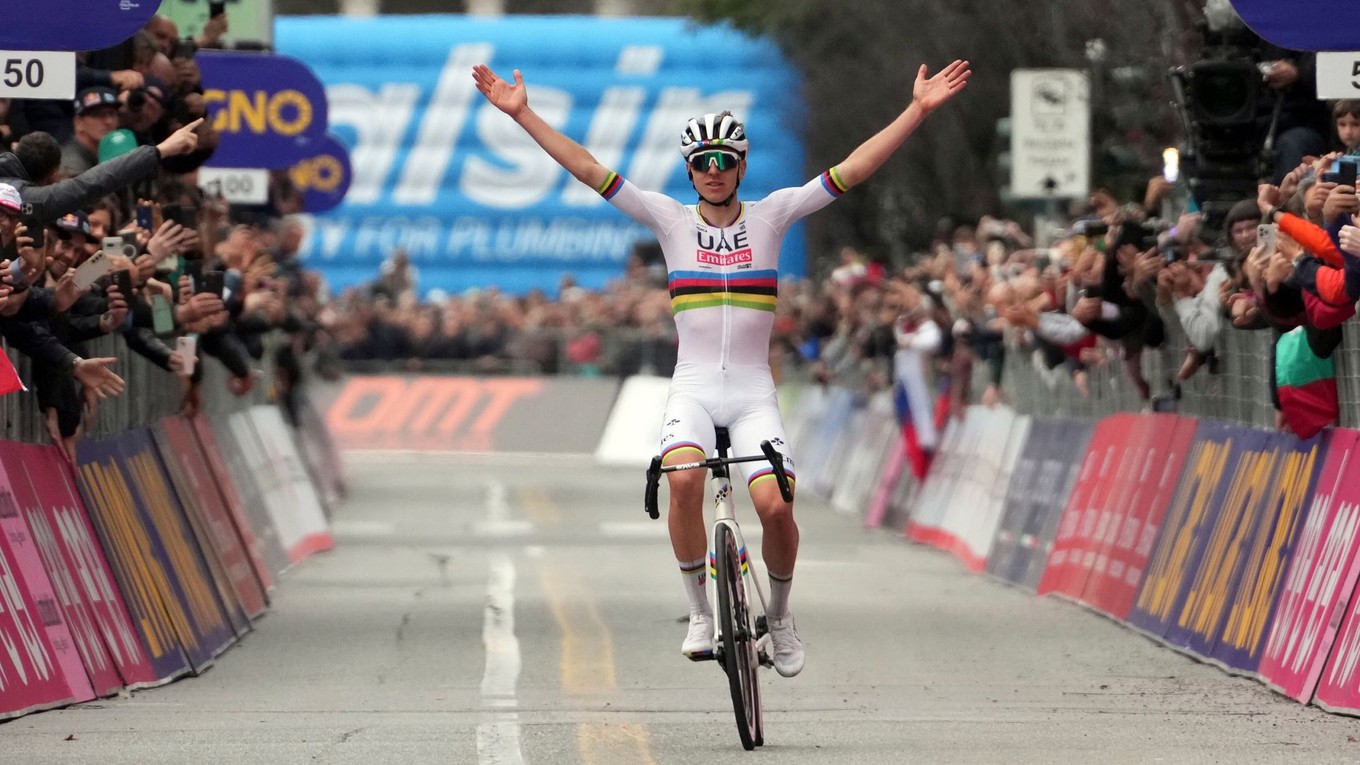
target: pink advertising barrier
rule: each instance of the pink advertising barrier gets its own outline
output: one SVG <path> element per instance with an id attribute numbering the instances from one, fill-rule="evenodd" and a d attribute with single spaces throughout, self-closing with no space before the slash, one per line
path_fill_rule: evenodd
<path id="1" fill-rule="evenodd" d="M 1340 626 L 1340 611 L 1350 599 L 1356 582 L 1357 546 L 1360 542 L 1360 483 L 1355 480 L 1358 432 L 1340 429 L 1327 434 L 1327 458 L 1318 479 L 1308 514 L 1279 597 L 1258 673 L 1270 687 L 1300 702 L 1308 703 L 1313 697 Z M 1327 697 L 1336 699 L 1331 689 Z"/>

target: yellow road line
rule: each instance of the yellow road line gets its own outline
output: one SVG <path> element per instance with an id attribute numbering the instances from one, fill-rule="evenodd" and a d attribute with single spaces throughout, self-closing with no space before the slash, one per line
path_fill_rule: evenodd
<path id="1" fill-rule="evenodd" d="M 559 506 L 551 499 L 542 487 L 523 487 L 516 490 L 519 505 L 531 521 L 537 526 L 553 525 L 560 524 L 563 519 Z"/>
<path id="2" fill-rule="evenodd" d="M 584 702 L 587 697 L 604 695 L 618 690 L 612 636 L 601 615 L 591 591 L 575 572 L 545 559 L 539 570 L 541 582 L 562 635 L 561 664 L 562 686 L 567 695 Z M 583 765 L 624 761 L 641 765 L 655 765 L 649 746 L 649 733 L 644 725 L 629 723 L 578 723 L 577 730 L 579 751 Z M 544 517 L 560 516 L 556 506 L 544 492 L 530 500 L 531 493 L 525 492 L 526 510 L 539 523 L 537 513 L 544 513 Z"/>

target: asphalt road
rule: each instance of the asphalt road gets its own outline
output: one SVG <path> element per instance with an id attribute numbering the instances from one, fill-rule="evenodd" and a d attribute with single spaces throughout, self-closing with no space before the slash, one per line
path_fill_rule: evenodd
<path id="1" fill-rule="evenodd" d="M 791 602 L 808 650 L 806 670 L 793 680 L 763 672 L 767 745 L 751 754 L 740 749 L 723 677 L 715 663 L 694 664 L 680 657 L 685 602 L 662 524 L 641 514 L 641 470 L 601 469 L 583 460 L 350 458 L 353 496 L 334 518 L 338 547 L 290 571 L 273 594 L 272 610 L 206 674 L 164 687 L 0 723 L 0 763 L 255 763 L 682 764 L 755 762 L 812 763 L 1336 763 L 1360 761 L 1360 720 L 1326 715 L 1182 656 L 1072 604 L 1028 595 L 968 572 L 948 556 L 862 526 L 813 499 L 799 501 L 803 543 Z M 760 532 L 748 505 L 738 512 L 754 549 Z"/>

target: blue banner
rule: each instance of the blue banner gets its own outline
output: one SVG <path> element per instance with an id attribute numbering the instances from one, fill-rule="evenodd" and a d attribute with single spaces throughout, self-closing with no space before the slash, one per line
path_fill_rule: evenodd
<path id="1" fill-rule="evenodd" d="M 308 156 L 291 167 L 288 172 L 293 185 L 303 194 L 303 211 L 310 213 L 324 212 L 338 206 L 343 200 L 352 182 L 352 169 L 348 148 L 333 135 L 328 134 L 308 143 L 306 150 Z"/>
<path id="2" fill-rule="evenodd" d="M 1201 421 L 1179 481 L 1175 495 L 1163 519 L 1133 607 L 1127 619 L 1128 624 L 1159 638 L 1168 638 L 1168 631 L 1174 631 L 1185 600 L 1184 594 L 1194 583 L 1194 573 L 1199 570 L 1204 546 L 1218 518 L 1223 485 L 1229 482 L 1227 471 L 1240 462 L 1244 452 L 1242 437 L 1251 433 L 1215 421 Z"/>
<path id="3" fill-rule="evenodd" d="M 0 27 L 0 49 L 15 50 L 87 51 L 110 47 L 125 41 L 145 25 L 155 13 L 159 4 L 150 0 L 139 2 L 128 0 L 45 0 L 39 4 L 31 0 L 0 0 L 0 17 L 5 21 Z"/>
<path id="4" fill-rule="evenodd" d="M 1355 9 L 1354 0 L 1232 0 L 1233 7 L 1251 29 L 1267 41 L 1284 48 L 1305 51 L 1351 51 L 1360 46 L 1360 41 L 1348 20 L 1353 18 Z"/>
<path id="5" fill-rule="evenodd" d="M 1317 475 L 1325 459 L 1321 433 L 1304 442 L 1288 432 L 1271 434 L 1270 455 L 1273 459 L 1270 481 L 1256 513 L 1251 534 L 1243 537 L 1240 545 L 1232 557 L 1239 572 L 1234 592 L 1221 617 L 1212 657 L 1226 667 L 1246 672 L 1255 672 L 1260 662 L 1277 601 L 1307 513 Z"/>
<path id="6" fill-rule="evenodd" d="M 419 270 L 421 292 L 495 286 L 516 294 L 538 287 L 554 293 L 563 273 L 572 273 L 583 287 L 599 288 L 620 276 L 635 243 L 653 240 L 652 235 L 560 169 L 519 127 L 483 99 L 470 76 L 473 64 L 486 63 L 508 80 L 521 69 L 533 109 L 635 185 L 689 202 L 697 199 L 679 158 L 679 135 L 686 118 L 728 108 L 746 123 L 752 146 L 741 197 L 753 202 L 782 187 L 801 185 L 822 170 L 805 168 L 799 131 L 803 109 L 798 78 L 773 44 L 726 28 L 701 26 L 679 18 L 609 18 L 566 16 L 476 18 L 449 16 L 348 18 L 306 16 L 278 18 L 275 39 L 277 50 L 307 62 L 327 88 L 331 130 L 351 149 L 355 178 L 342 205 L 317 219 L 304 251 L 309 267 L 321 270 L 335 290 L 374 280 L 393 249 L 404 249 Z M 781 270 L 790 276 L 804 274 L 805 246 L 802 226 L 795 226 L 784 242 Z M 864 136 L 847 139 L 847 153 Z"/>
<path id="7" fill-rule="evenodd" d="M 1241 572 L 1237 564 L 1244 539 L 1249 537 L 1254 527 L 1254 520 L 1260 513 L 1271 478 L 1275 455 L 1275 445 L 1269 432 L 1244 428 L 1230 428 L 1230 439 L 1233 446 L 1223 471 L 1223 478 L 1210 501 L 1213 511 L 1213 522 L 1204 524 L 1196 548 L 1182 571 L 1182 583 L 1165 637 L 1171 645 L 1185 648 L 1202 657 L 1209 657 L 1217 640 L 1218 627 L 1237 586 Z"/>
<path id="8" fill-rule="evenodd" d="M 1030 592 L 1035 592 L 1043 576 L 1061 520 L 1080 473 L 1095 426 L 1095 422 L 1069 421 L 1061 423 L 1055 437 L 1054 449 L 1041 460 L 1032 490 L 1032 511 L 1020 529 L 1019 546 L 1011 564 L 1013 570 L 1006 577 Z"/>
<path id="9" fill-rule="evenodd" d="M 77 481 L 92 522 L 101 538 L 102 548 L 121 590 L 131 622 L 137 630 L 156 678 L 167 681 L 190 671 L 192 665 L 179 628 L 185 623 L 178 587 L 174 586 L 173 566 L 152 527 L 134 500 L 134 491 L 124 465 L 118 439 L 84 440 L 78 444 Z M 197 652 L 198 658 L 207 658 L 203 652 Z"/>
<path id="10" fill-rule="evenodd" d="M 216 167 L 284 169 L 315 155 L 317 142 L 325 137 L 329 110 L 324 87 L 307 66 L 294 58 L 267 54 L 203 51 L 195 57 L 200 66 L 208 115 L 222 138 L 208 164 Z"/>

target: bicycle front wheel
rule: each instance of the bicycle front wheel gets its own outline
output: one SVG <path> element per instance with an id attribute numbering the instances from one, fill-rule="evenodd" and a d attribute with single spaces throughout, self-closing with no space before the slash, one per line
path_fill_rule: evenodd
<path id="1" fill-rule="evenodd" d="M 743 573 L 744 563 L 735 536 L 726 524 L 720 523 L 717 527 L 714 540 L 716 573 L 723 666 L 727 674 L 739 736 L 745 750 L 751 750 L 762 743 L 762 716 L 757 672 L 759 664 L 747 601 Z"/>

